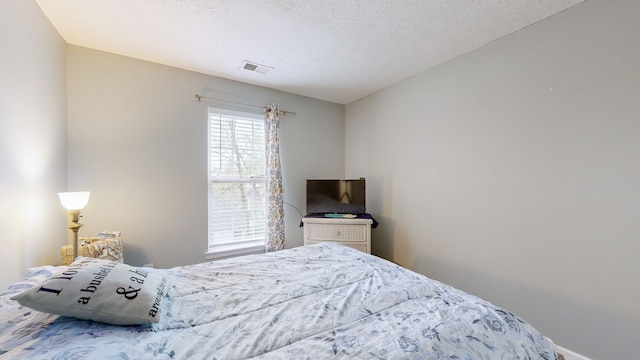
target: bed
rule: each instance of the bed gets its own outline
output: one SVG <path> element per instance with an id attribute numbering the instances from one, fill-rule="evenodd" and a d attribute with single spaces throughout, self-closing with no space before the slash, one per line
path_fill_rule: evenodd
<path id="1" fill-rule="evenodd" d="M 370 359 L 559 359 L 552 342 L 515 314 L 481 299 L 377 257 L 335 243 L 324 243 L 265 254 L 253 255 L 168 269 L 143 269 L 166 282 L 166 290 L 159 308 L 158 322 L 126 326 L 79 319 L 32 310 L 10 298 L 41 286 L 44 281 L 69 268 L 48 266 L 29 269 L 24 278 L 0 294 L 0 358 L 17 359 Z"/>

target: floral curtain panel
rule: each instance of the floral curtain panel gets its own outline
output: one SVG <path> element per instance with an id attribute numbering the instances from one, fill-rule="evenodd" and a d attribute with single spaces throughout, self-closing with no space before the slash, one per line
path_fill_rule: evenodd
<path id="1" fill-rule="evenodd" d="M 265 108 L 266 163 L 267 162 L 266 178 L 267 182 L 267 209 L 266 252 L 272 252 L 284 249 L 284 210 L 282 178 L 279 149 L 279 117 L 280 113 L 277 104 L 271 104 Z"/>

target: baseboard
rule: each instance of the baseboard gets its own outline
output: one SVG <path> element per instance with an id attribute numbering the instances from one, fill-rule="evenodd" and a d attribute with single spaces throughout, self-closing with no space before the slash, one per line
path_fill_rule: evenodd
<path id="1" fill-rule="evenodd" d="M 592 360 L 592 359 L 562 347 L 556 345 L 557 351 L 559 353 L 563 355 L 564 356 L 564 360 Z"/>

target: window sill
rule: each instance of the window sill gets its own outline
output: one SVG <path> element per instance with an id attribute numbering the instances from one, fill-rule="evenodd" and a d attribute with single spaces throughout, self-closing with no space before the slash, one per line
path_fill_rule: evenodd
<path id="1" fill-rule="evenodd" d="M 263 253 L 265 252 L 265 246 L 264 241 L 254 241 L 250 242 L 246 242 L 238 244 L 233 244 L 217 245 L 204 254 L 206 260 L 211 260 L 235 257 L 245 255 Z"/>

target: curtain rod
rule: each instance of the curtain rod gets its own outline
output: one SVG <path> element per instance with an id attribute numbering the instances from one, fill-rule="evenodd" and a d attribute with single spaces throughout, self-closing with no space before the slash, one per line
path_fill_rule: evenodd
<path id="1" fill-rule="evenodd" d="M 261 106 L 232 101 L 221 99 L 203 96 L 195 92 L 194 97 L 199 101 L 201 101 L 201 99 L 206 99 L 225 102 L 240 105 L 252 107 L 259 108 L 264 110 L 266 108 L 265 106 Z M 279 112 L 285 115 L 289 114 L 295 116 L 296 112 L 289 111 L 285 110 L 279 110 Z"/>

